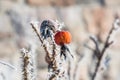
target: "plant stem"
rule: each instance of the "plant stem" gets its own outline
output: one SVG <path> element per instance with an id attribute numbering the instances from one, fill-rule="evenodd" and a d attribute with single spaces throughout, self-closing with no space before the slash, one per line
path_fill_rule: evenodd
<path id="1" fill-rule="evenodd" d="M 95 80 L 95 78 L 98 72 L 99 66 L 100 68 L 100 64 L 101 62 L 103 57 L 106 50 L 113 42 L 114 41 L 109 42 L 111 34 L 113 33 L 114 27 L 115 26 L 113 26 L 110 31 L 108 35 L 104 44 L 104 46 L 101 52 L 100 51 L 100 56 L 96 58 L 98 58 L 98 61 L 96 65 L 95 71 L 92 77 L 92 80 Z M 94 43 L 96 44 L 95 41 Z"/>

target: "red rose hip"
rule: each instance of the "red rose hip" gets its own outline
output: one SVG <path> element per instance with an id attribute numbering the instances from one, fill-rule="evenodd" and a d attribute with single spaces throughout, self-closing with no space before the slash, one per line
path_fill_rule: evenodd
<path id="1" fill-rule="evenodd" d="M 71 34 L 67 31 L 60 31 L 56 33 L 54 37 L 55 39 L 56 44 L 60 45 L 69 44 L 71 41 Z"/>

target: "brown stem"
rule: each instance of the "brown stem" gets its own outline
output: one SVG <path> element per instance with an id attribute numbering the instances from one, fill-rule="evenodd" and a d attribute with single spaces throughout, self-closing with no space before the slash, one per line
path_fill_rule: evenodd
<path id="1" fill-rule="evenodd" d="M 23 75 L 23 80 L 29 80 L 29 76 L 28 78 L 29 74 L 28 66 L 30 62 L 29 61 L 28 51 L 26 51 L 25 49 L 21 51 L 22 55 L 23 63 L 23 69 L 22 67 Z"/>
<path id="2" fill-rule="evenodd" d="M 113 33 L 114 27 L 115 26 L 113 26 L 110 31 L 104 44 L 104 46 L 101 52 L 100 51 L 100 56 L 98 57 L 98 61 L 96 65 L 95 71 L 92 77 L 92 80 L 95 80 L 95 78 L 98 72 L 99 66 L 100 68 L 100 64 L 101 62 L 103 57 L 106 50 L 113 42 L 114 41 L 109 42 L 111 34 Z M 96 44 L 95 41 L 94 43 Z"/>
<path id="3" fill-rule="evenodd" d="M 49 77 L 49 80 L 55 80 L 56 76 L 59 75 L 59 70 L 57 70 L 58 66 L 57 68 L 57 63 L 55 59 L 56 55 L 56 50 L 55 52 L 56 48 L 56 45 L 53 40 L 52 49 L 53 54 L 51 55 L 49 51 L 48 52 L 47 47 L 43 42 L 43 41 L 40 36 L 37 30 L 31 22 L 31 25 L 33 29 L 38 37 L 40 41 L 43 45 L 43 47 L 46 53 L 46 58 L 45 56 L 46 60 L 47 64 L 48 62 L 48 69 L 52 69 L 53 73 L 54 72 L 56 73 L 52 75 Z"/>
<path id="4" fill-rule="evenodd" d="M 31 25 L 33 29 L 38 37 L 41 43 L 43 44 L 43 42 L 37 30 L 31 22 Z M 47 45 L 43 45 L 44 49 L 47 54 L 48 55 L 49 55 L 49 53 L 46 46 Z M 47 57 L 51 58 L 50 57 L 50 56 Z"/>

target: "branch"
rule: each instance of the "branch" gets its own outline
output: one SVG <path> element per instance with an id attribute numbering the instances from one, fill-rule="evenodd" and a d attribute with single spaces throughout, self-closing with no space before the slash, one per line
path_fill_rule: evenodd
<path id="1" fill-rule="evenodd" d="M 64 80 L 61 78 L 66 78 L 65 68 L 63 68 L 64 66 L 64 61 L 59 57 L 57 56 L 59 56 L 56 50 L 57 50 L 57 47 L 54 41 L 54 36 L 53 38 L 54 33 L 52 34 L 48 34 L 51 36 L 51 40 L 51 41 L 49 41 L 50 39 L 48 38 L 43 39 L 48 42 L 49 42 L 48 44 L 44 44 L 44 42 L 37 30 L 35 26 L 35 24 L 34 26 L 31 22 L 31 25 L 33 29 L 38 37 L 40 41 L 43 46 L 44 49 L 46 53 L 46 58 L 45 56 L 46 61 L 48 64 L 48 69 L 49 73 L 48 80 L 57 80 L 59 77 L 60 80 Z M 51 26 L 49 23 L 48 27 L 52 27 Z M 48 51 L 49 47 L 51 47 L 50 50 L 49 49 Z M 45 24 L 44 28 L 46 26 Z M 51 23 L 53 22 L 49 22 Z M 51 43 L 52 42 L 52 45 Z"/>
<path id="2" fill-rule="evenodd" d="M 0 60 L 0 64 L 6 65 L 7 66 L 11 68 L 12 69 L 16 69 L 14 66 L 8 63 L 1 61 Z"/>
<path id="3" fill-rule="evenodd" d="M 37 36 L 42 44 L 43 44 L 43 42 L 38 32 L 33 23 L 31 23 L 31 25 Z M 45 44 L 43 46 L 45 51 L 47 54 L 48 55 L 49 55 L 49 53 Z M 50 58 L 50 56 L 48 56 L 46 57 Z"/>
<path id="4" fill-rule="evenodd" d="M 95 54 L 97 58 L 99 58 L 101 54 L 100 52 L 99 45 L 97 41 L 94 37 L 90 36 L 90 38 L 93 42 L 95 44 L 95 48 L 96 48 L 94 51 Z"/>
<path id="5" fill-rule="evenodd" d="M 92 80 L 95 80 L 95 78 L 98 72 L 99 66 L 100 68 L 100 64 L 104 55 L 107 48 L 109 48 L 110 45 L 112 45 L 113 41 L 110 42 L 110 38 L 114 30 L 115 30 L 120 27 L 120 20 L 117 16 L 117 18 L 115 18 L 115 20 L 110 31 L 109 31 L 108 35 L 104 44 L 104 46 L 101 52 L 100 51 L 100 56 L 98 57 L 98 61 L 96 65 L 95 71 L 92 77 Z M 98 46 L 95 40 L 93 39 L 92 38 L 93 41 L 96 45 L 96 51 Z"/>

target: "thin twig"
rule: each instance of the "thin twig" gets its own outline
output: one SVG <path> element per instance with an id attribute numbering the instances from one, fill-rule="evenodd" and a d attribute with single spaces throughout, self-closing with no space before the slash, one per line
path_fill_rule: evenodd
<path id="1" fill-rule="evenodd" d="M 95 71 L 92 77 L 92 80 L 95 80 L 95 78 L 98 72 L 99 66 L 100 68 L 100 64 L 101 62 L 103 57 L 106 50 L 113 42 L 114 41 L 109 42 L 110 38 L 110 37 L 112 34 L 114 30 L 114 26 L 113 26 L 110 31 L 108 35 L 104 44 L 104 46 L 101 52 L 100 51 L 100 56 L 98 57 L 98 61 L 96 65 Z M 94 43 L 96 44 L 95 41 Z"/>
<path id="2" fill-rule="evenodd" d="M 60 71 L 58 69 L 57 63 L 58 63 L 55 58 L 56 56 L 56 43 L 55 45 L 54 41 L 52 37 L 52 56 L 50 53 L 47 49 L 47 47 L 43 42 L 43 41 L 40 36 L 37 30 L 33 24 L 31 22 L 31 25 L 33 29 L 37 35 L 40 41 L 41 42 L 46 53 L 46 58 L 45 56 L 46 60 L 47 64 L 48 62 L 48 70 L 51 69 L 53 69 L 51 70 L 55 73 L 53 74 L 49 77 L 49 80 L 54 80 L 54 77 L 55 79 L 58 74 L 59 76 Z"/>
<path id="3" fill-rule="evenodd" d="M 93 37 L 90 36 L 90 39 L 94 42 L 96 49 L 95 48 L 94 52 L 97 57 L 98 58 L 99 58 L 101 54 L 100 51 L 99 46 L 97 40 Z"/>
<path id="4" fill-rule="evenodd" d="M 106 50 L 113 42 L 114 41 L 109 42 L 110 38 L 110 37 L 112 34 L 114 30 L 114 26 L 113 26 L 110 31 L 107 37 L 105 44 L 101 53 L 102 56 Z"/>
<path id="5" fill-rule="evenodd" d="M 104 44 L 104 46 L 101 52 L 100 53 L 99 51 L 100 56 L 98 56 L 98 61 L 96 65 L 95 71 L 92 77 L 92 80 L 95 80 L 95 78 L 98 72 L 98 70 L 100 66 L 100 64 L 104 55 L 107 48 L 109 48 L 109 47 L 113 42 L 114 41 L 110 41 L 110 38 L 114 30 L 118 29 L 120 26 L 120 20 L 118 15 L 116 13 L 115 18 L 115 20 L 113 24 L 112 23 L 112 27 L 108 34 L 108 35 Z M 96 46 L 96 51 L 97 53 L 97 50 L 100 51 L 97 44 L 97 40 L 96 42 L 94 38 L 90 39 L 93 41 Z M 95 53 L 95 54 L 96 54 L 96 53 Z"/>
<path id="6" fill-rule="evenodd" d="M 41 43 L 43 44 L 43 42 L 37 30 L 33 24 L 31 22 L 31 25 L 33 29 L 38 37 Z M 47 54 L 48 56 L 49 54 L 49 53 L 47 49 L 46 45 L 43 45 L 44 49 Z M 50 58 L 50 57 L 49 56 L 49 58 Z"/>
<path id="7" fill-rule="evenodd" d="M 12 69 L 16 69 L 14 66 L 8 63 L 1 61 L 0 60 L 0 64 L 6 65 L 7 66 Z"/>
<path id="8" fill-rule="evenodd" d="M 37 30 L 33 24 L 31 22 L 31 25 L 33 29 L 37 35 L 41 43 L 43 43 L 43 42 Z"/>
<path id="9" fill-rule="evenodd" d="M 94 52 L 96 50 L 92 48 L 85 43 L 84 46 L 85 47 Z"/>

